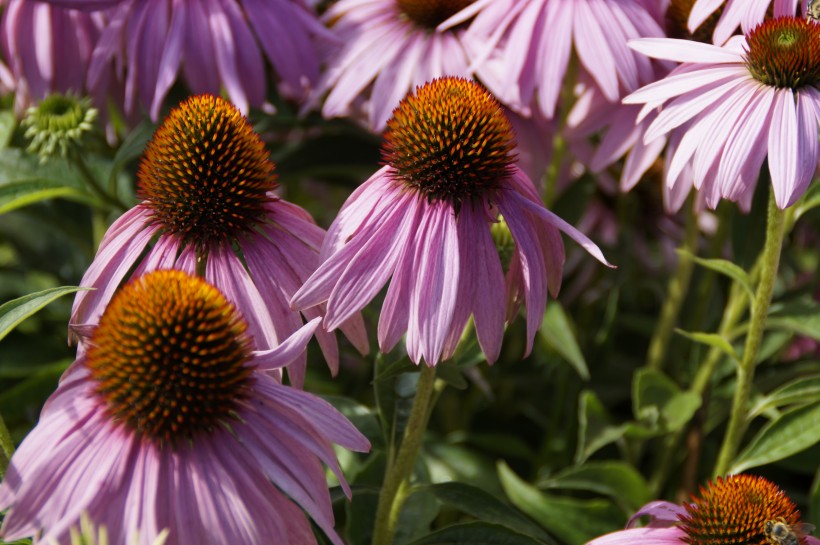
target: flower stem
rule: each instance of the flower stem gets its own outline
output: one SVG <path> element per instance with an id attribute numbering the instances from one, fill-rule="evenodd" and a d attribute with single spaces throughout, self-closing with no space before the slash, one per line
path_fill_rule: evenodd
<path id="1" fill-rule="evenodd" d="M 76 154 L 72 154 L 71 158 L 71 162 L 79 172 L 94 194 L 95 194 L 102 200 L 122 212 L 127 211 L 129 207 L 117 197 L 105 191 L 99 183 L 97 179 L 83 158 Z"/>
<path id="2" fill-rule="evenodd" d="M 737 382 L 728 425 L 714 470 L 714 476 L 724 475 L 728 470 L 739 448 L 740 443 L 747 426 L 748 412 L 748 403 L 753 381 L 756 362 L 763 335 L 779 264 L 786 223 L 786 212 L 778 208 L 772 192 L 769 198 L 767 225 L 765 242 L 761 258 L 760 278 L 751 307 L 750 320 L 742 359 L 737 371 Z"/>
<path id="3" fill-rule="evenodd" d="M 412 408 L 401 443 L 395 456 L 389 456 L 383 485 L 378 500 L 372 545 L 392 545 L 401 509 L 409 491 L 409 480 L 412 475 L 430 414 L 431 404 L 435 390 L 435 368 L 420 364 L 420 375 Z"/>
<path id="4" fill-rule="evenodd" d="M 3 418 L 0 415 L 0 478 L 4 477 L 8 466 L 15 449 L 13 440 Z"/>
<path id="5" fill-rule="evenodd" d="M 655 370 L 661 370 L 668 351 L 669 343 L 673 329 L 676 325 L 683 302 L 688 292 L 694 264 L 693 257 L 696 253 L 699 238 L 697 217 L 694 199 L 692 199 L 687 209 L 685 225 L 685 236 L 679 253 L 675 275 L 670 279 L 665 300 L 661 312 L 658 324 L 651 339 L 647 355 L 647 368 Z"/>

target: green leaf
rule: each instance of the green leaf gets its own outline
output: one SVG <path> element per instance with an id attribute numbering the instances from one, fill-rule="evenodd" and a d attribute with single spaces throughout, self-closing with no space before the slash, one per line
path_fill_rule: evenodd
<path id="1" fill-rule="evenodd" d="M 588 368 L 573 331 L 572 326 L 563 308 L 556 301 L 552 301 L 547 307 L 540 329 L 539 338 L 549 347 L 554 350 L 571 365 L 582 379 L 589 380 L 590 376 Z"/>
<path id="2" fill-rule="evenodd" d="M 625 516 L 607 500 L 582 500 L 544 494 L 522 480 L 504 463 L 500 462 L 498 466 L 499 477 L 506 493 L 514 505 L 534 519 L 550 532 L 569 545 L 581 545 L 598 536 L 609 532 L 623 525 Z"/>
<path id="3" fill-rule="evenodd" d="M 579 431 L 578 442 L 575 460 L 577 464 L 581 464 L 592 454 L 603 447 L 622 438 L 625 431 L 625 426 L 614 427 L 610 423 L 609 418 L 603 405 L 594 392 L 588 390 L 582 392 L 579 397 Z"/>
<path id="4" fill-rule="evenodd" d="M 0 214 L 43 200 L 58 197 L 62 197 L 89 203 L 94 202 L 64 160 L 55 158 L 41 165 L 36 157 L 16 148 L 0 149 Z"/>
<path id="5" fill-rule="evenodd" d="M 543 545 L 543 542 L 514 532 L 503 526 L 481 522 L 471 522 L 445 527 L 407 545 Z"/>
<path id="6" fill-rule="evenodd" d="M 633 384 L 633 408 L 636 419 L 649 424 L 651 428 L 657 426 L 663 431 L 676 431 L 680 429 L 690 420 L 701 404 L 700 396 L 693 392 L 682 392 L 678 386 L 669 378 L 661 372 L 647 369 L 641 369 L 636 372 Z"/>
<path id="7" fill-rule="evenodd" d="M 715 333 L 695 332 L 689 332 L 676 328 L 675 332 L 696 342 L 704 344 L 719 349 L 731 358 L 736 363 L 740 361 L 733 347 L 729 341 L 720 335 Z"/>
<path id="8" fill-rule="evenodd" d="M 810 337 L 816 340 L 820 340 L 820 306 L 812 300 L 802 300 L 786 305 L 780 306 L 769 315 L 766 325 L 767 329 L 783 329 L 798 334 Z"/>
<path id="9" fill-rule="evenodd" d="M 625 512 L 632 513 L 651 499 L 651 494 L 649 488 L 644 479 L 631 465 L 618 461 L 607 461 L 603 462 L 587 462 L 584 466 L 573 467 L 551 476 L 540 479 L 537 483 L 538 489 L 550 489 L 592 491 L 609 497 L 621 506 Z"/>
<path id="10" fill-rule="evenodd" d="M 778 418 L 767 424 L 756 436 L 751 443 L 736 459 L 729 473 L 739 473 L 751 468 L 760 466 L 786 458 L 806 449 L 820 442 L 820 403 L 808 404 L 784 413 Z"/>
<path id="11" fill-rule="evenodd" d="M 820 184 L 812 182 L 804 195 L 794 206 L 795 209 L 794 216 L 795 221 L 814 208 L 820 206 Z"/>
<path id="12" fill-rule="evenodd" d="M 346 526 L 347 540 L 351 545 L 370 545 L 372 542 L 372 535 L 375 522 L 375 514 L 378 503 L 378 491 L 370 489 L 354 489 L 352 501 L 345 502 L 346 518 L 347 522 Z"/>
<path id="13" fill-rule="evenodd" d="M 0 112 L 0 150 L 7 148 L 10 142 L 17 124 L 14 114 L 11 111 L 5 110 Z"/>
<path id="14" fill-rule="evenodd" d="M 408 496 L 401 508 L 393 542 L 397 545 L 402 545 L 428 534 L 431 525 L 438 515 L 440 510 L 440 506 L 431 493 L 425 488 L 416 490 Z"/>
<path id="15" fill-rule="evenodd" d="M 70 286 L 53 288 L 30 294 L 7 302 L 0 306 L 0 341 L 17 325 L 24 320 L 32 315 L 51 302 L 64 295 L 76 292 L 85 288 Z"/>
<path id="16" fill-rule="evenodd" d="M 784 385 L 758 400 L 750 411 L 749 418 L 753 418 L 762 414 L 769 409 L 798 404 L 803 405 L 817 402 L 820 398 L 820 374 L 815 376 L 805 377 L 797 379 Z"/>
<path id="17" fill-rule="evenodd" d="M 441 379 L 446 383 L 456 389 L 463 390 L 469 386 L 454 358 L 446 361 L 438 363 L 436 367 L 436 377 Z"/>
<path id="18" fill-rule="evenodd" d="M 691 253 L 682 249 L 678 249 L 677 252 L 689 256 L 696 263 L 709 269 L 727 276 L 739 284 L 740 284 L 752 300 L 754 297 L 754 293 L 751 280 L 749 276 L 741 267 L 730 261 L 722 259 L 707 259 L 698 257 Z"/>
<path id="19" fill-rule="evenodd" d="M 500 525 L 522 534 L 535 537 L 546 542 L 551 538 L 546 532 L 528 518 L 507 504 L 482 489 L 457 482 L 447 482 L 428 486 L 422 489 L 428 491 L 444 504 L 457 509 L 475 518 L 484 522 Z"/>

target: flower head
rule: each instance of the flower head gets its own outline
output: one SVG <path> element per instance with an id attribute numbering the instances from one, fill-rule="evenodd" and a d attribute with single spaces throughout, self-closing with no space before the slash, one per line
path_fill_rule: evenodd
<path id="1" fill-rule="evenodd" d="M 343 47 L 328 51 L 328 67 L 313 96 L 314 104 L 324 98 L 322 113 L 327 117 L 366 115 L 368 126 L 377 131 L 383 130 L 396 104 L 415 87 L 440 76 L 471 76 L 471 58 L 462 41 L 466 26 L 475 14 L 492 5 L 488 0 L 341 0 L 330 8 L 323 17 Z"/>
<path id="2" fill-rule="evenodd" d="M 43 161 L 55 155 L 65 157 L 79 146 L 84 136 L 93 129 L 93 124 L 97 116 L 97 110 L 91 107 L 89 101 L 76 98 L 69 95 L 61 95 L 55 94 L 47 97 L 37 105 L 29 108 L 21 125 L 26 128 L 25 137 L 31 140 L 27 150 L 39 154 Z"/>
<path id="3" fill-rule="evenodd" d="M 149 111 L 153 120 L 158 117 L 166 95 L 182 70 L 185 82 L 194 93 L 219 93 L 222 86 L 241 112 L 247 113 L 249 105 L 260 106 L 266 99 L 267 79 L 263 53 L 273 66 L 282 93 L 290 98 L 300 98 L 319 74 L 319 62 L 314 39 L 327 34 L 314 15 L 300 0 L 259 0 L 178 2 L 170 0 L 46 0 L 53 4 L 88 10 L 107 8 L 109 19 L 95 48 L 89 71 L 89 81 L 96 81 L 105 67 L 115 60 L 126 67 L 125 110 L 131 113 L 138 102 Z"/>
<path id="4" fill-rule="evenodd" d="M 799 6 L 806 3 L 799 0 L 727 0 L 722 2 L 711 0 L 688 0 L 692 5 L 689 13 L 687 25 L 689 31 L 695 33 L 696 29 L 713 18 L 718 18 L 710 25 L 713 29 L 711 36 L 712 43 L 719 45 L 724 44 L 740 27 L 745 35 L 756 26 L 763 22 L 766 17 L 772 15 L 776 18 L 794 16 Z"/>
<path id="5" fill-rule="evenodd" d="M 0 533 L 6 541 L 42 533 L 42 540 L 64 540 L 84 512 L 96 525 L 105 525 L 112 543 L 125 543 L 137 531 L 142 545 L 147 545 L 164 529 L 168 529 L 167 545 L 277 542 L 304 545 L 316 543 L 303 509 L 337 545 L 343 543 L 333 530 L 333 515 L 322 462 L 337 475 L 346 494 L 350 494 L 332 448 L 332 442 L 357 451 L 369 450 L 369 442 L 329 404 L 309 394 L 280 384 L 266 372 L 290 364 L 303 350 L 320 319 L 313 320 L 273 350 L 256 351 L 243 317 L 224 295 L 203 280 L 180 271 L 155 271 L 129 282 L 114 297 L 88 341 L 90 346 L 46 403 L 39 422 L 15 453 L 0 489 L 0 508 L 7 511 Z"/>
<path id="6" fill-rule="evenodd" d="M 651 62 L 629 50 L 626 41 L 640 37 L 659 37 L 664 35 L 662 28 L 640 0 L 566 0 L 557 2 L 550 0 L 497 0 L 492 7 L 481 12 L 470 26 L 465 41 L 470 47 L 478 77 L 500 101 L 518 111 L 528 115 L 532 108 L 538 108 L 545 117 L 554 118 L 572 52 L 576 53 L 583 71 L 589 74 L 610 102 L 617 102 L 625 91 L 629 92 L 654 79 Z"/>
<path id="7" fill-rule="evenodd" d="M 0 65 L 0 87 L 9 85 L 15 92 L 15 107 L 21 114 L 26 108 L 54 93 L 82 95 L 90 94 L 95 105 L 101 108 L 106 106 L 114 71 L 110 65 L 101 66 L 98 78 L 91 84 L 87 79 L 93 49 L 107 23 L 102 13 L 91 14 L 75 10 L 27 0 L 9 0 L 5 3 L 0 24 L 0 53 L 9 66 L 7 71 Z"/>
<path id="8" fill-rule="evenodd" d="M 171 112 L 149 143 L 138 170 L 139 192 L 144 200 L 115 221 L 103 239 L 95 259 L 80 283 L 97 290 L 81 292 L 75 299 L 71 322 L 74 327 L 96 321 L 118 286 L 133 269 L 138 274 L 156 269 L 176 268 L 194 274 L 201 273 L 239 308 L 248 322 L 250 333 L 259 349 L 273 348 L 302 326 L 300 313 L 291 311 L 287 302 L 318 264 L 318 253 L 324 234 L 304 210 L 275 196 L 274 166 L 260 138 L 234 106 L 222 99 L 211 96 L 192 97 Z M 333 371 L 338 367 L 338 350 L 334 336 L 319 329 L 316 336 Z M 367 340 L 360 317 L 355 317 L 344 327 L 360 351 L 367 352 Z M 305 360 L 303 354 L 300 364 L 288 367 L 293 384 L 302 384 Z M 304 312 L 308 319 L 321 315 L 322 308 Z"/>
<path id="9" fill-rule="evenodd" d="M 790 206 L 800 198 L 810 183 L 818 164 L 818 120 L 820 116 L 820 92 L 817 88 L 820 62 L 820 25 L 798 18 L 789 17 L 766 21 L 744 37 L 737 37 L 722 47 L 674 39 L 650 39 L 631 42 L 633 48 L 647 55 L 684 63 L 662 80 L 646 86 L 624 99 L 626 104 L 644 104 L 643 115 L 664 106 L 643 136 L 646 143 L 666 135 L 677 143 L 666 176 L 667 187 L 689 183 L 680 173 L 691 166 L 694 187 L 705 194 L 707 204 L 714 208 L 722 197 L 748 207 L 763 161 L 767 159 L 777 204 L 782 208 Z"/>
<path id="10" fill-rule="evenodd" d="M 390 351 L 406 330 L 408 355 L 417 363 L 424 359 L 429 366 L 452 356 L 471 313 L 474 317 L 478 340 L 489 362 L 498 358 L 505 319 L 512 319 L 523 302 L 527 305 L 528 352 L 543 315 L 548 290 L 554 295 L 559 289 L 564 258 L 560 228 L 604 263 L 602 252 L 586 237 L 543 207 L 530 179 L 515 166 L 512 131 L 498 103 L 477 83 L 458 78 L 441 78 L 418 88 L 398 105 L 389 124 L 382 155 L 387 164 L 352 194 L 331 226 L 321 252 L 322 264 L 290 301 L 294 308 L 307 308 L 327 302 L 326 328 L 333 330 L 368 303 L 392 276 L 379 320 L 378 337 L 382 351 Z M 489 228 L 501 216 L 505 219 L 516 247 L 505 274 Z"/>
<path id="11" fill-rule="evenodd" d="M 795 505 L 781 489 L 762 477 L 740 474 L 716 479 L 700 489 L 690 503 L 682 506 L 662 501 L 651 502 L 638 511 L 630 520 L 627 529 L 602 536 L 591 541 L 586 545 L 618 545 L 650 543 L 657 545 L 678 545 L 682 542 L 691 545 L 783 545 L 788 542 L 803 545 L 819 545 L 820 539 L 807 535 L 812 526 L 800 523 L 800 514 Z M 650 516 L 650 523 L 642 528 L 634 527 L 640 517 Z"/>

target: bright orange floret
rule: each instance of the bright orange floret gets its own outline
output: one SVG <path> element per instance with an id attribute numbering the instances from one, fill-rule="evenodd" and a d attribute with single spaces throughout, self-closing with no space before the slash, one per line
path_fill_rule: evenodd
<path id="1" fill-rule="evenodd" d="M 746 55 L 746 64 L 753 77 L 767 85 L 780 88 L 790 88 L 796 90 L 801 87 L 820 83 L 820 24 L 800 18 L 786 17 L 766 20 L 747 35 L 748 49 Z"/>
<path id="2" fill-rule="evenodd" d="M 265 216 L 264 204 L 272 199 L 268 193 L 276 187 L 273 164 L 264 144 L 245 118 L 230 102 L 218 97 L 202 95 L 190 98 L 171 111 L 148 144 L 138 171 L 139 193 L 152 209 L 154 219 L 168 231 L 186 240 L 202 246 L 213 240 L 230 240 L 253 229 Z"/>
<path id="3" fill-rule="evenodd" d="M 92 376 L 98 383 L 96 390 L 105 401 L 112 418 L 149 439 L 174 445 L 179 440 L 212 430 L 233 414 L 239 402 L 248 396 L 252 368 L 247 365 L 251 352 L 245 321 L 218 290 L 203 280 L 180 271 L 162 270 L 144 275 L 124 286 L 111 301 L 92 336 L 86 360 Z"/>
<path id="4" fill-rule="evenodd" d="M 693 497 L 693 502 L 686 505 L 687 515 L 681 517 L 682 527 L 685 532 L 684 542 L 694 545 L 774 545 L 768 540 L 766 532 L 766 522 L 779 521 L 787 525 L 796 524 L 800 518 L 800 514 L 795 505 L 782 490 L 769 481 L 761 477 L 742 474 L 718 479 L 701 488 L 698 496 Z"/>
<path id="5" fill-rule="evenodd" d="M 432 200 L 448 200 L 458 207 L 461 202 L 480 197 L 498 187 L 499 182 L 510 174 L 515 159 L 512 153 L 515 145 L 511 127 L 497 101 L 479 84 L 464 79 L 448 77 L 435 80 L 417 88 L 415 94 L 409 94 L 393 112 L 393 118 L 389 121 L 382 152 L 384 161 L 395 169 L 395 178 Z"/>

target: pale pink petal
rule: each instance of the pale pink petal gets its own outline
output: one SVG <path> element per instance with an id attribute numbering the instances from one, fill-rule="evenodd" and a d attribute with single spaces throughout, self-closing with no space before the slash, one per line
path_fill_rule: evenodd
<path id="1" fill-rule="evenodd" d="M 682 63 L 686 62 L 695 63 L 713 63 L 717 64 L 730 63 L 743 63 L 743 58 L 735 52 L 713 45 L 689 40 L 665 38 L 641 38 L 628 41 L 628 45 L 634 50 L 653 58 L 663 59 Z"/>

